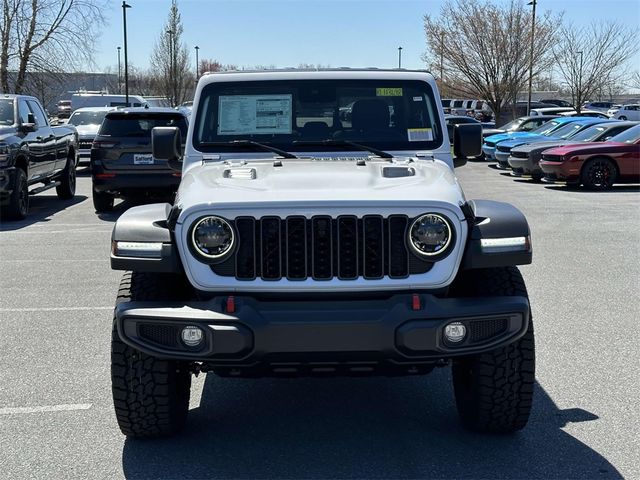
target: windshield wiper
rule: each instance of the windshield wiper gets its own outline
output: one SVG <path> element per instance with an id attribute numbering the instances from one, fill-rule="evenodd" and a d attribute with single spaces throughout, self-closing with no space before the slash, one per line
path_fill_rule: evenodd
<path id="1" fill-rule="evenodd" d="M 262 149 L 266 151 L 270 151 L 276 153 L 281 156 L 285 158 L 298 158 L 296 155 L 272 146 L 250 140 L 234 140 L 226 142 L 201 142 L 200 145 L 203 146 L 232 146 L 230 147 L 239 146 L 254 146 Z"/>
<path id="2" fill-rule="evenodd" d="M 309 141 L 294 141 L 293 144 L 303 146 L 307 145 L 310 146 L 316 145 L 323 146 L 349 146 L 354 147 L 360 150 L 368 151 L 374 154 L 379 157 L 389 159 L 394 157 L 390 153 L 380 150 L 358 143 L 346 140 L 326 139 L 325 140 Z"/>

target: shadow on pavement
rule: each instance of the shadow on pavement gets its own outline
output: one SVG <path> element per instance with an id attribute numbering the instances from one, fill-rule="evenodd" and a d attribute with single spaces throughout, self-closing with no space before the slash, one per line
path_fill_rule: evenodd
<path id="1" fill-rule="evenodd" d="M 589 190 L 583 187 L 568 186 L 561 184 L 545 184 L 545 189 L 553 191 L 568 192 L 576 193 L 593 194 L 622 193 L 640 193 L 640 185 L 613 185 L 610 189 L 604 190 Z"/>
<path id="2" fill-rule="evenodd" d="M 0 231 L 13 231 L 21 229 L 37 223 L 50 221 L 53 215 L 78 204 L 87 199 L 85 195 L 77 195 L 73 198 L 68 200 L 61 200 L 56 196 L 55 190 L 51 190 L 55 193 L 41 194 L 35 195 L 29 197 L 29 212 L 25 220 L 11 220 L 0 217 Z"/>
<path id="3" fill-rule="evenodd" d="M 597 420 L 597 416 L 578 407 L 561 411 L 538 384 L 533 413 L 526 430 L 511 436 L 478 435 L 467 432 L 459 426 L 452 393 L 449 369 L 443 369 L 424 377 L 409 378 L 325 379 L 265 379 L 257 380 L 223 379 L 210 375 L 206 378 L 200 407 L 190 411 L 188 423 L 183 433 L 175 438 L 149 441 L 125 440 L 122 459 L 124 475 L 129 478 L 473 478 L 622 478 L 618 471 L 601 455 L 562 430 L 567 423 Z"/>

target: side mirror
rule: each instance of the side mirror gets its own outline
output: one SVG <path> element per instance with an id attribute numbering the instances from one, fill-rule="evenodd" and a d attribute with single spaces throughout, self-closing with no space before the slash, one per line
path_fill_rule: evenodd
<path id="1" fill-rule="evenodd" d="M 177 171 L 182 171 L 181 135 L 180 130 L 176 127 L 154 127 L 151 132 L 152 154 L 154 158 L 162 160 L 167 160 L 169 167 Z"/>
<path id="2" fill-rule="evenodd" d="M 482 124 L 468 123 L 470 124 L 459 124 L 454 127 L 454 139 L 453 143 L 454 159 L 454 167 L 462 166 L 466 164 L 467 158 L 471 158 L 480 156 L 482 151 Z"/>

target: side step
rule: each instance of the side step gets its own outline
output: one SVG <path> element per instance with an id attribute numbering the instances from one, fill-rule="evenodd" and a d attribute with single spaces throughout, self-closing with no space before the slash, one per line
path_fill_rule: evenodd
<path id="1" fill-rule="evenodd" d="M 55 181 L 29 191 L 29 195 L 34 195 L 50 189 L 58 186 L 61 185 L 61 181 Z"/>

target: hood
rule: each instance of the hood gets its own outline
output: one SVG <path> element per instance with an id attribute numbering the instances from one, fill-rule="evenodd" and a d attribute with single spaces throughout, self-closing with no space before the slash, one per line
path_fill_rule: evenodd
<path id="1" fill-rule="evenodd" d="M 527 132 L 506 132 L 498 134 L 489 136 L 485 138 L 485 142 L 490 142 L 497 143 L 509 139 L 516 138 L 524 136 L 533 135 Z"/>
<path id="2" fill-rule="evenodd" d="M 543 150 L 548 148 L 571 144 L 572 145 L 578 144 L 582 144 L 584 142 L 565 140 L 549 140 L 547 141 L 538 141 L 531 143 L 524 144 L 513 148 L 512 151 L 517 152 L 529 152 L 537 150 Z"/>
<path id="3" fill-rule="evenodd" d="M 16 128 L 11 126 L 4 126 L 0 127 L 0 140 L 3 140 L 8 137 L 16 134 Z"/>
<path id="4" fill-rule="evenodd" d="M 546 151 L 544 152 L 555 155 L 564 155 L 568 153 L 587 153 L 603 151 L 604 152 L 623 150 L 629 149 L 629 151 L 634 151 L 634 149 L 640 149 L 640 145 L 629 144 L 618 142 L 589 142 L 587 143 L 563 145 Z"/>
<path id="5" fill-rule="evenodd" d="M 525 144 L 529 144 L 542 142 L 549 141 L 549 137 L 535 134 L 536 135 L 531 134 L 525 137 L 521 137 L 504 141 L 499 143 L 499 146 L 505 148 L 512 148 L 521 145 Z M 561 141 L 560 139 L 556 141 Z"/>
<path id="6" fill-rule="evenodd" d="M 280 167 L 273 160 L 244 162 L 240 161 L 207 163 L 189 168 L 184 174 L 180 187 L 177 201 L 183 210 L 198 205 L 229 205 L 279 203 L 336 205 L 347 202 L 362 204 L 372 203 L 387 204 L 397 204 L 404 201 L 418 206 L 427 199 L 429 204 L 445 204 L 456 207 L 465 200 L 454 173 L 447 164 L 438 160 L 396 159 L 392 162 L 377 159 L 358 162 L 362 157 L 346 158 L 309 158 L 282 160 Z"/>
<path id="7" fill-rule="evenodd" d="M 97 134 L 100 127 L 100 125 L 97 125 L 91 124 L 89 125 L 80 125 L 75 127 L 80 137 L 95 137 Z"/>

